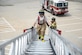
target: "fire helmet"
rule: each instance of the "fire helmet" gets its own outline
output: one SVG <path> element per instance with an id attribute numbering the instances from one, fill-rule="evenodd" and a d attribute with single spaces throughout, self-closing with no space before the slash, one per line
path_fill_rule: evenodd
<path id="1" fill-rule="evenodd" d="M 51 19 L 55 21 L 55 18 L 54 17 Z"/>
<path id="2" fill-rule="evenodd" d="M 42 8 L 39 12 L 40 15 L 44 15 L 44 10 Z"/>

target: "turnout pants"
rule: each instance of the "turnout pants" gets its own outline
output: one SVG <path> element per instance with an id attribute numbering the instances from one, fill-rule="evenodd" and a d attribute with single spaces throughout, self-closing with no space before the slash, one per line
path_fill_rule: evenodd
<path id="1" fill-rule="evenodd" d="M 41 25 L 37 24 L 37 33 L 40 35 L 44 36 L 45 34 L 46 27 L 46 23 L 45 23 Z"/>

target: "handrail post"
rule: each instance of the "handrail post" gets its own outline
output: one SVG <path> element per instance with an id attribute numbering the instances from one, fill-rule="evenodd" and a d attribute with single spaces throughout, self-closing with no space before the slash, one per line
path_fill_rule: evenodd
<path id="1" fill-rule="evenodd" d="M 25 36 L 25 50 L 27 47 L 27 36 Z"/>
<path id="2" fill-rule="evenodd" d="M 6 49 L 2 48 L 0 50 L 0 55 L 5 55 L 5 50 Z"/>
<path id="3" fill-rule="evenodd" d="M 23 51 L 23 37 L 21 37 L 21 55 Z"/>
<path id="4" fill-rule="evenodd" d="M 19 43 L 18 43 L 19 45 L 18 49 L 19 47 L 18 51 L 19 49 L 18 54 L 18 55 L 22 54 L 20 53 L 21 47 L 21 38 L 19 38 Z"/>
<path id="5" fill-rule="evenodd" d="M 15 47 L 16 42 L 14 40 L 13 45 L 12 54 L 10 55 L 15 55 L 15 51 L 16 45 Z"/>
<path id="6" fill-rule="evenodd" d="M 23 36 L 23 52 L 25 52 L 25 36 Z"/>

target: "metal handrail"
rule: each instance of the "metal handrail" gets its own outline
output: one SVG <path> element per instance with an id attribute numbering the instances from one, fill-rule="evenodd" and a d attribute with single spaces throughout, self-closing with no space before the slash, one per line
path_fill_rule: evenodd
<path id="1" fill-rule="evenodd" d="M 5 53 L 6 49 L 5 51 L 6 45 L 7 47 L 10 43 L 11 45 L 11 47 L 8 55 L 19 55 L 24 54 L 25 50 L 27 49 L 34 39 L 35 34 L 36 36 L 35 29 L 33 27 L 32 29 L 28 29 L 27 32 L 24 33 L 16 37 L 5 42 L 2 42 L 0 45 L 0 55 L 5 55 Z M 34 33 L 33 34 L 33 32 L 34 32 Z"/>
<path id="2" fill-rule="evenodd" d="M 49 28 L 49 36 L 51 37 L 50 40 L 54 50 L 55 50 L 56 54 L 57 55 L 82 55 L 82 50 L 81 50 L 74 45 L 72 43 L 65 39 L 57 33 L 57 31 Z"/>

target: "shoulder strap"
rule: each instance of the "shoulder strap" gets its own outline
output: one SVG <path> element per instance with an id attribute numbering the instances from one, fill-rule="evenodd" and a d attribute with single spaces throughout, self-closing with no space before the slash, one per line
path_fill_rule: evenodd
<path id="1" fill-rule="evenodd" d="M 38 20 L 39 22 L 40 18 L 38 15 Z"/>
<path id="2" fill-rule="evenodd" d="M 39 15 L 38 18 L 38 24 L 40 20 L 40 19 Z"/>

